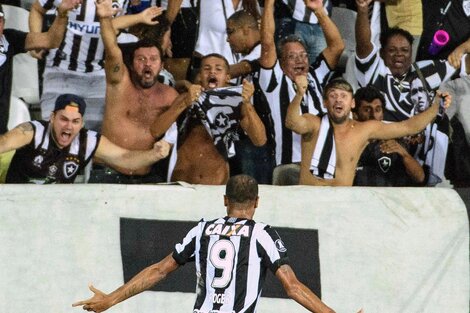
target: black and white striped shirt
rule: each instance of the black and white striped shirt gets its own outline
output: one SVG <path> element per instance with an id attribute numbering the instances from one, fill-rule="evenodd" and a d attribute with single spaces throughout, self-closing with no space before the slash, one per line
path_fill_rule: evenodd
<path id="1" fill-rule="evenodd" d="M 264 93 L 269 104 L 273 121 L 276 147 L 276 165 L 296 162 L 300 162 L 301 158 L 301 136 L 293 132 L 285 127 L 285 122 L 288 106 L 295 96 L 295 83 L 283 73 L 278 60 L 272 69 L 265 69 L 261 68 L 259 74 L 259 84 Z M 308 82 L 308 87 L 301 105 L 301 114 L 306 113 L 310 113 L 316 115 L 322 115 L 326 113 L 322 98 L 323 90 L 331 75 L 332 71 L 321 53 L 315 62 L 311 65 L 307 76 Z"/>
<path id="2" fill-rule="evenodd" d="M 403 77 L 399 79 L 394 77 L 379 54 L 379 50 L 374 44 L 374 48 L 370 55 L 363 59 L 358 59 L 356 55 L 355 70 L 359 86 L 363 87 L 370 84 L 375 86 L 384 94 L 386 101 L 386 109 L 384 116 L 384 120 L 391 121 L 400 121 L 408 118 L 412 116 L 414 112 L 414 105 L 412 101 L 410 92 L 411 86 L 411 82 L 419 77 L 412 66 L 410 71 Z M 437 89 L 441 83 L 450 79 L 459 73 L 447 61 L 441 60 L 427 60 L 425 61 L 420 61 L 416 63 L 420 69 L 431 90 Z"/>
<path id="3" fill-rule="evenodd" d="M 277 232 L 268 225 L 251 220 L 225 217 L 210 221 L 201 220 L 198 225 L 191 229 L 181 243 L 176 245 L 173 256 L 177 263 L 182 265 L 190 261 L 195 261 L 197 280 L 196 300 L 193 313 L 236 313 L 241 312 L 248 313 L 255 312 L 257 303 L 262 291 L 267 269 L 275 273 L 281 265 L 288 264 L 287 251 Z"/>
<path id="4" fill-rule="evenodd" d="M 83 0 L 81 5 L 76 9 L 69 12 L 69 16 L 66 33 L 64 39 L 58 49 L 51 50 L 47 58 L 47 62 L 48 66 L 54 66 L 78 72 L 87 73 L 103 69 L 104 47 L 100 34 L 100 28 L 99 17 L 95 14 L 96 8 L 93 0 Z M 58 7 L 62 0 L 39 0 L 39 4 L 46 10 Z M 122 9 L 123 13 L 127 7 L 129 0 L 113 0 L 113 7 Z"/>
<path id="5" fill-rule="evenodd" d="M 6 183 L 30 183 L 41 184 L 64 183 L 73 183 L 78 174 L 89 162 L 94 155 L 98 147 L 100 141 L 101 135 L 94 131 L 82 128 L 69 146 L 63 148 L 59 148 L 52 137 L 52 123 L 44 121 L 31 121 L 30 123 L 34 130 L 34 137 L 30 143 L 16 150 L 16 152 L 8 169 Z"/>

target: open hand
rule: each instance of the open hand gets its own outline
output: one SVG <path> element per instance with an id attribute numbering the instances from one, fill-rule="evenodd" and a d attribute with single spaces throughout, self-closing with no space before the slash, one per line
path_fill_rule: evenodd
<path id="1" fill-rule="evenodd" d="M 119 8 L 114 8 L 112 5 L 112 0 L 95 0 L 96 11 L 97 15 L 101 18 L 110 18 L 114 16 L 119 12 L 122 10 Z"/>
<path id="2" fill-rule="evenodd" d="M 158 22 L 155 18 L 161 15 L 163 11 L 162 7 L 153 6 L 146 9 L 140 13 L 141 18 L 141 22 L 148 25 L 154 25 L 158 24 Z"/>

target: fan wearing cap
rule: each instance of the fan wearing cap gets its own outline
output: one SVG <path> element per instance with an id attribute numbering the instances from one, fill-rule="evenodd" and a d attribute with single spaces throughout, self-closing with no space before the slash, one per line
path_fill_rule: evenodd
<path id="1" fill-rule="evenodd" d="M 120 147 L 112 143 L 105 137 L 96 132 L 83 127 L 84 122 L 83 117 L 86 107 L 84 99 L 76 95 L 70 94 L 63 94 L 56 99 L 54 111 L 50 114 L 50 121 L 34 121 L 23 123 L 0 137 L 0 153 L 16 150 L 7 173 L 6 183 L 35 183 L 39 184 L 54 183 L 73 183 L 77 175 L 95 155 L 112 167 L 126 167 L 132 169 L 137 169 L 144 166 L 148 166 L 168 156 L 170 146 L 164 139 L 155 143 L 152 149 L 131 151 Z"/>
<path id="2" fill-rule="evenodd" d="M 80 0 L 64 0 L 58 8 L 58 14 L 48 32 L 42 33 L 27 33 L 13 29 L 4 29 L 6 17 L 1 4 L 0 5 L 0 96 L 0 135 L 8 131 L 7 126 L 9 116 L 10 98 L 11 92 L 13 56 L 30 50 L 44 48 L 54 48 L 59 46 L 65 32 L 67 21 L 67 13 L 82 2 Z"/>

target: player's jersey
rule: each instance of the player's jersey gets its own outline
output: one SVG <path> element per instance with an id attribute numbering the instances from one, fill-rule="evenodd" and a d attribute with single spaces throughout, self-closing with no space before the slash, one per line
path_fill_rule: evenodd
<path id="1" fill-rule="evenodd" d="M 176 245 L 173 256 L 177 263 L 182 265 L 190 261 L 195 261 L 197 277 L 197 297 L 193 313 L 222 313 L 255 312 L 257 303 L 260 296 L 268 267 L 274 274 L 282 264 L 288 264 L 287 251 L 277 232 L 265 224 L 256 222 L 252 220 L 225 217 L 210 221 L 201 220 L 194 228 L 190 230 L 181 243 Z"/>
<path id="2" fill-rule="evenodd" d="M 100 34 L 100 25 L 98 15 L 96 15 L 96 7 L 93 0 L 83 0 L 80 6 L 76 9 L 70 11 L 67 26 L 67 30 L 63 40 L 59 48 L 50 50 L 47 60 L 49 66 L 55 66 L 72 71 L 87 73 L 97 71 L 103 69 L 104 47 Z M 47 11 L 59 5 L 62 0 L 39 0 L 40 5 Z M 125 12 L 129 0 L 113 0 L 113 8 L 121 9 Z"/>
<path id="3" fill-rule="evenodd" d="M 275 150 L 276 154 L 276 165 L 293 163 L 301 161 L 301 136 L 286 127 L 285 123 L 287 112 L 287 108 L 296 95 L 295 84 L 290 78 L 286 76 L 282 70 L 278 60 L 272 69 L 267 69 L 261 68 L 259 74 L 259 84 L 269 104 L 274 126 L 274 131 L 276 146 Z M 302 114 L 307 113 L 320 116 L 326 113 L 326 109 L 323 105 L 323 91 L 331 76 L 332 72 L 322 53 L 317 58 L 315 62 L 311 64 L 307 76 L 308 83 L 307 90 L 303 98 L 300 106 Z"/>
<path id="4" fill-rule="evenodd" d="M 40 184 L 63 183 L 73 183 L 77 175 L 88 163 L 96 152 L 100 139 L 100 135 L 93 131 L 82 128 L 70 145 L 61 149 L 56 144 L 51 135 L 52 127 L 51 122 L 41 121 L 31 121 L 34 131 L 33 141 L 21 148 L 17 149 L 7 173 L 6 183 L 33 183 Z"/>
<path id="5" fill-rule="evenodd" d="M 413 115 L 414 104 L 411 98 L 411 82 L 419 77 L 418 76 L 413 66 L 403 77 L 399 79 L 393 76 L 390 70 L 385 64 L 384 60 L 380 57 L 379 48 L 374 45 L 374 49 L 365 59 L 358 59 L 356 55 L 355 72 L 359 86 L 364 87 L 370 84 L 378 88 L 384 95 L 386 102 L 386 109 L 384 113 L 384 120 L 389 121 L 400 121 L 408 118 Z M 415 63 L 420 69 L 428 85 L 430 90 L 436 90 L 442 82 L 449 80 L 458 73 L 447 61 L 441 60 L 434 61 L 428 60 Z"/>

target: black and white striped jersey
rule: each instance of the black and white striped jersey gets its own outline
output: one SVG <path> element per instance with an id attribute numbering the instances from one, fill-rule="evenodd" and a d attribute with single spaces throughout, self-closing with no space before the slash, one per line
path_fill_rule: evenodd
<path id="1" fill-rule="evenodd" d="M 379 50 L 374 44 L 374 49 L 370 55 L 363 59 L 358 59 L 356 55 L 355 70 L 359 86 L 363 87 L 371 84 L 381 90 L 385 97 L 386 101 L 386 109 L 384 116 L 384 120 L 391 121 L 400 121 L 408 118 L 412 116 L 414 112 L 414 105 L 411 96 L 411 82 L 419 77 L 418 76 L 413 66 L 410 71 L 400 78 L 394 77 L 379 54 Z M 429 86 L 430 90 L 434 90 L 438 88 L 441 83 L 450 79 L 459 73 L 447 61 L 441 60 L 428 60 L 416 62 Z"/>
<path id="2" fill-rule="evenodd" d="M 301 136 L 297 134 L 285 127 L 285 122 L 288 106 L 295 96 L 296 92 L 295 87 L 295 83 L 283 73 L 278 60 L 272 69 L 265 69 L 261 68 L 259 74 L 259 84 L 266 97 L 269 104 L 273 121 L 276 147 L 275 151 L 276 155 L 276 165 L 283 164 L 287 164 L 301 161 Z M 322 98 L 323 90 L 326 84 L 331 77 L 332 71 L 321 53 L 315 62 L 311 65 L 307 76 L 308 82 L 308 87 L 301 104 L 301 112 L 298 114 L 309 113 L 316 115 L 322 115 L 326 113 Z"/>
<path id="3" fill-rule="evenodd" d="M 34 135 L 32 141 L 28 144 L 16 150 L 7 173 L 6 183 L 30 183 L 41 184 L 64 183 L 73 183 L 79 172 L 84 169 L 94 155 L 98 147 L 100 141 L 101 135 L 94 131 L 82 128 L 69 146 L 63 148 L 59 148 L 52 137 L 52 124 L 48 121 L 29 121 L 34 130 Z"/>
<path id="4" fill-rule="evenodd" d="M 96 8 L 93 0 L 83 0 L 81 5 L 76 9 L 69 12 L 69 16 L 66 33 L 62 42 L 59 48 L 50 50 L 47 60 L 47 65 L 84 73 L 100 70 L 103 68 L 104 46 L 100 34 L 100 25 L 98 16 L 95 14 Z M 61 0 L 39 0 L 40 5 L 46 10 L 56 8 L 61 2 Z M 113 0 L 113 7 L 122 9 L 121 13 L 126 11 L 128 0 Z"/>
<path id="5" fill-rule="evenodd" d="M 181 265 L 191 261 L 195 262 L 197 278 L 196 300 L 193 313 L 242 313 L 256 312 L 257 302 L 261 294 L 267 270 L 270 269 L 274 274 L 280 266 L 288 263 L 287 250 L 276 231 L 268 225 L 251 220 L 228 217 L 208 221 L 202 220 L 194 228 L 190 230 L 181 243 L 177 244 L 173 253 L 174 260 Z"/>

